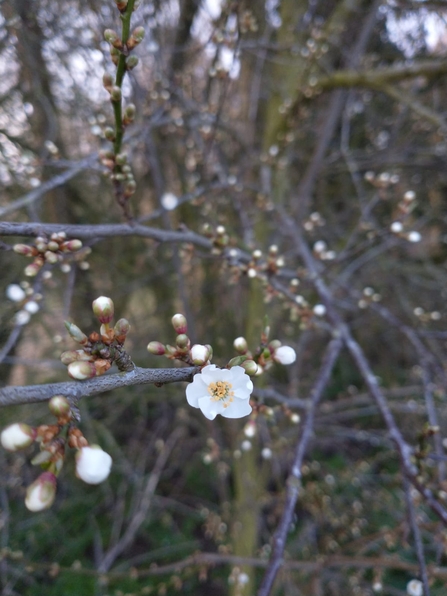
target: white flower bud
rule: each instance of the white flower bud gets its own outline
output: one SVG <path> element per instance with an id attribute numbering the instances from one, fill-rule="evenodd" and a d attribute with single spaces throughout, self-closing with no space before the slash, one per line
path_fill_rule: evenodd
<path id="1" fill-rule="evenodd" d="M 106 324 L 110 323 L 113 318 L 114 314 L 114 306 L 113 302 L 109 297 L 101 296 L 93 301 L 92 305 L 93 311 L 96 317 L 97 317 L 101 324 Z"/>
<path id="2" fill-rule="evenodd" d="M 28 313 L 33 314 L 37 313 L 40 309 L 40 305 L 36 302 L 37 301 L 31 300 L 24 305 L 24 308 Z"/>
<path id="3" fill-rule="evenodd" d="M 76 472 L 78 477 L 86 483 L 95 485 L 104 481 L 109 475 L 112 463 L 112 459 L 110 455 L 105 452 L 97 445 L 91 445 L 93 446 L 82 447 L 78 452 L 76 456 Z"/>
<path id="4" fill-rule="evenodd" d="M 289 365 L 296 361 L 296 353 L 294 349 L 288 346 L 280 346 L 275 350 L 273 357 L 275 361 L 281 364 L 285 365 Z"/>
<path id="5" fill-rule="evenodd" d="M 69 376 L 77 380 L 85 380 L 96 376 L 96 368 L 92 362 L 84 361 L 77 361 L 71 362 L 68 366 L 68 372 Z"/>
<path id="6" fill-rule="evenodd" d="M 402 232 L 403 228 L 402 222 L 396 221 L 392 223 L 390 227 L 391 232 L 394 233 L 398 234 L 398 233 Z"/>
<path id="7" fill-rule="evenodd" d="M 21 302 L 26 296 L 26 295 L 23 289 L 17 284 L 11 284 L 7 286 L 6 291 L 6 297 L 10 300 L 14 302 Z"/>
<path id="8" fill-rule="evenodd" d="M 190 355 L 193 363 L 199 366 L 204 364 L 208 362 L 209 358 L 209 350 L 207 346 L 198 344 L 194 344 L 190 350 Z"/>
<path id="9" fill-rule="evenodd" d="M 56 493 L 56 486 L 57 484 L 55 475 L 49 472 L 44 472 L 38 477 L 36 481 L 29 486 L 26 491 L 25 506 L 31 511 L 36 512 L 41 511 L 50 507 L 54 501 Z"/>
<path id="10" fill-rule="evenodd" d="M 3 430 L 0 437 L 1 444 L 7 451 L 16 451 L 28 447 L 34 440 L 36 436 L 36 431 L 28 425 L 24 423 L 14 423 Z"/>
<path id="11" fill-rule="evenodd" d="M 410 596 L 422 596 L 423 594 L 423 585 L 421 581 L 416 579 L 412 579 L 407 585 L 407 594 Z"/>
<path id="12" fill-rule="evenodd" d="M 416 231 L 410 231 L 407 236 L 407 240 L 410 242 L 415 243 L 417 243 L 421 241 L 422 237 L 420 233 Z"/>

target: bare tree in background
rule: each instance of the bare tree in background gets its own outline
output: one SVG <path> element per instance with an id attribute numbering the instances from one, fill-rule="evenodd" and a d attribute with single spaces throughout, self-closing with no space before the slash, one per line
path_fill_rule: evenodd
<path id="1" fill-rule="evenodd" d="M 3 595 L 228 594 L 232 596 L 443 595 L 447 584 L 446 369 L 446 170 L 447 14 L 445 2 L 421 0 L 144 1 L 134 12 L 126 35 L 126 2 L 70 2 L 6 0 L 0 6 L 0 294 L 5 297 L 0 314 L 0 423 L 49 424 L 46 402 L 57 393 L 68 397 L 84 434 L 111 454 L 115 465 L 106 483 L 89 488 L 74 477 L 69 457 L 60 476 L 55 504 L 43 513 L 29 513 L 23 504 L 26 488 L 36 477 L 32 448 L 19 453 L 0 452 L 0 576 Z M 148 341 L 172 342 L 171 316 L 184 313 L 191 342 L 213 345 L 213 362 L 223 367 L 235 355 L 234 338 L 243 337 L 254 354 L 268 325 L 272 336 L 297 351 L 296 363 L 286 368 L 277 364 L 253 379 L 252 414 L 240 420 L 208 420 L 186 403 L 185 384 L 198 369 L 178 365 L 146 352 Z M 75 347 L 64 327 L 65 319 L 90 332 L 96 328 L 90 305 L 99 295 L 113 297 L 116 313 L 131 322 L 125 346 L 136 368 L 83 381 L 69 380 L 59 355 Z M 32 277 L 23 272 L 32 261 L 12 249 L 17 243 L 35 247 L 37 238 L 60 233 L 82 241 L 82 247 L 54 263 L 44 261 Z M 131 36 L 141 26 L 146 35 L 129 51 Z"/>

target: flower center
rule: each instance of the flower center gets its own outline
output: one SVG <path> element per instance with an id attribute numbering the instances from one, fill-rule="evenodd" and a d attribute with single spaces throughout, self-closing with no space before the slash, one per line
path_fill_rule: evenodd
<path id="1" fill-rule="evenodd" d="M 232 389 L 232 384 L 228 382 L 224 381 L 216 381 L 208 385 L 208 391 L 211 396 L 211 400 L 216 402 L 221 401 L 228 402 L 223 404 L 225 408 L 233 401 L 234 392 Z"/>

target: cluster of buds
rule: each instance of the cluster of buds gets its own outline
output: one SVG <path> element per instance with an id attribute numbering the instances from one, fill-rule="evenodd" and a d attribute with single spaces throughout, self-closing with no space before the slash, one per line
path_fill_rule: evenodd
<path id="1" fill-rule="evenodd" d="M 314 254 L 318 259 L 323 260 L 332 260 L 336 258 L 336 253 L 332 250 L 328 250 L 326 242 L 322 240 L 317 240 L 319 241 L 315 242 L 312 249 Z"/>
<path id="2" fill-rule="evenodd" d="M 322 227 L 326 224 L 326 222 L 322 216 L 318 212 L 314 212 L 310 214 L 309 218 L 304 221 L 303 226 L 306 231 L 310 232 L 314 231 L 315 228 Z"/>
<path id="3" fill-rule="evenodd" d="M 24 423 L 14 423 L 3 430 L 0 436 L 0 442 L 5 449 L 11 452 L 25 449 L 35 442 L 39 444 L 40 452 L 30 461 L 34 465 L 38 465 L 44 470 L 40 475 L 26 490 L 25 505 L 31 511 L 35 512 L 50 508 L 56 496 L 57 478 L 63 466 L 67 446 L 76 449 L 76 474 L 80 479 L 89 484 L 98 484 L 106 479 L 110 472 L 112 461 L 111 457 L 98 446 L 90 446 L 80 430 L 76 426 L 73 419 L 70 405 L 66 397 L 62 395 L 55 395 L 49 401 L 49 410 L 57 419 L 55 424 L 32 427 Z"/>
<path id="4" fill-rule="evenodd" d="M 151 354 L 158 355 L 163 355 L 172 360 L 179 360 L 191 366 L 204 366 L 210 363 L 214 351 L 210 345 L 195 344 L 191 345 L 191 341 L 187 334 L 187 321 L 185 315 L 177 313 L 173 316 L 171 321 L 176 334 L 175 346 L 167 344 L 165 345 L 158 341 L 152 341 L 148 344 L 147 349 Z"/>
<path id="5" fill-rule="evenodd" d="M 268 276 L 277 274 L 279 269 L 283 268 L 285 264 L 284 256 L 279 255 L 278 247 L 275 245 L 271 245 L 268 250 L 267 256 L 264 260 L 261 250 L 257 249 L 252 252 L 251 259 L 247 266 L 246 271 L 248 277 L 253 278 L 266 275 Z"/>
<path id="6" fill-rule="evenodd" d="M 371 171 L 367 171 L 364 176 L 365 180 L 378 189 L 385 189 L 389 187 L 398 183 L 400 179 L 398 174 L 392 174 L 388 172 L 381 172 L 380 174 L 376 174 Z"/>
<path id="7" fill-rule="evenodd" d="M 123 185 L 123 192 L 126 199 L 131 197 L 136 192 L 136 182 L 131 167 L 127 162 L 127 154 L 123 152 L 116 154 L 111 150 L 101 150 L 99 153 L 100 161 L 110 172 L 110 177 L 112 181 Z M 105 128 L 105 137 L 112 142 L 115 140 L 115 131 L 110 127 Z M 124 114 L 135 114 L 135 108 L 132 104 L 125 109 Z M 131 119 L 125 119 L 128 124 L 133 120 L 133 115 Z"/>
<path id="8" fill-rule="evenodd" d="M 223 225 L 219 225 L 214 228 L 208 223 L 203 226 L 202 233 L 208 238 L 212 240 L 213 246 L 212 252 L 217 255 L 221 254 L 224 249 L 228 246 L 230 239 L 225 227 Z"/>
<path id="9" fill-rule="evenodd" d="M 379 293 L 375 292 L 374 288 L 369 287 L 365 287 L 362 292 L 362 297 L 358 300 L 358 304 L 359 308 L 364 309 L 368 307 L 372 303 L 376 303 L 381 301 L 382 297 Z"/>
<path id="10" fill-rule="evenodd" d="M 79 252 L 82 247 L 82 241 L 78 239 L 73 239 L 67 240 L 67 236 L 65 232 L 52 233 L 50 238 L 43 236 L 36 237 L 33 245 L 21 244 L 17 244 L 13 245 L 13 250 L 17 253 L 33 258 L 33 262 L 26 267 L 24 271 L 25 275 L 31 277 L 36 276 L 45 264 L 53 265 L 64 261 L 65 257 L 70 254 Z"/>
<path id="11" fill-rule="evenodd" d="M 270 368 L 275 362 L 284 365 L 289 365 L 294 363 L 296 359 L 296 354 L 294 349 L 288 346 L 282 345 L 279 340 L 268 340 L 269 331 L 269 327 L 266 327 L 261 336 L 261 342 L 257 349 L 253 352 L 249 351 L 247 342 L 244 337 L 239 337 L 234 340 L 233 345 L 239 355 L 229 361 L 229 366 L 242 366 L 249 375 L 259 375 Z"/>
<path id="12" fill-rule="evenodd" d="M 133 371 L 134 365 L 130 357 L 123 348 L 130 325 L 126 318 L 119 319 L 115 325 L 111 326 L 114 314 L 114 304 L 110 298 L 102 296 L 93 301 L 93 312 L 101 324 L 99 332 L 92 332 L 88 337 L 76 324 L 65 322 L 67 330 L 71 337 L 83 347 L 81 349 L 65 351 L 61 355 L 61 361 L 68 366 L 68 375 L 77 380 L 84 380 L 102 375 L 115 363 L 120 371 Z"/>

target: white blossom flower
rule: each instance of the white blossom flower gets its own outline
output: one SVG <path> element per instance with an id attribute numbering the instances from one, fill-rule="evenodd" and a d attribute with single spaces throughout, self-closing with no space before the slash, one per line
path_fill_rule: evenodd
<path id="1" fill-rule="evenodd" d="M 54 501 L 56 493 L 56 486 L 57 484 L 55 475 L 49 472 L 44 472 L 26 489 L 25 506 L 31 511 L 36 512 L 41 511 L 50 507 Z"/>
<path id="2" fill-rule="evenodd" d="M 227 418 L 239 418 L 249 415 L 252 409 L 249 403 L 250 394 L 253 390 L 253 384 L 249 377 L 241 366 L 235 366 L 230 369 L 219 369 L 213 364 L 204 367 L 200 373 L 195 375 L 192 383 L 187 386 L 186 393 L 187 401 L 192 407 L 200 408 L 205 417 L 212 420 L 219 414 Z"/>
<path id="3" fill-rule="evenodd" d="M 110 455 L 102 450 L 99 446 L 95 445 L 80 448 L 76 456 L 76 472 L 78 477 L 85 482 L 89 484 L 98 484 L 104 481 L 109 475 L 112 463 L 112 459 Z"/>
<path id="4" fill-rule="evenodd" d="M 170 211 L 170 210 L 174 210 L 177 206 L 179 202 L 179 201 L 176 195 L 171 192 L 167 192 L 162 195 L 161 200 L 161 204 L 164 209 Z"/>
<path id="5" fill-rule="evenodd" d="M 33 314 L 37 313 L 39 311 L 40 307 L 40 306 L 36 301 L 32 300 L 31 300 L 24 305 L 24 308 L 28 313 Z"/>
<path id="6" fill-rule="evenodd" d="M 34 440 L 36 436 L 36 431 L 28 425 L 24 423 L 14 423 L 4 429 L 1 434 L 0 439 L 2 446 L 9 451 L 16 451 L 28 447 Z"/>
<path id="7" fill-rule="evenodd" d="M 410 596 L 422 596 L 423 594 L 423 585 L 421 581 L 416 579 L 412 579 L 407 585 L 407 594 Z"/>
<path id="8" fill-rule="evenodd" d="M 284 365 L 289 365 L 296 361 L 296 353 L 294 349 L 288 346 L 279 346 L 275 351 L 273 356 L 274 360 Z"/>
<path id="9" fill-rule="evenodd" d="M 29 322 L 31 318 L 31 314 L 28 312 L 22 309 L 15 314 L 15 321 L 17 325 L 25 325 Z"/>
<path id="10" fill-rule="evenodd" d="M 17 284 L 11 284 L 7 286 L 6 291 L 6 297 L 10 300 L 14 302 L 21 302 L 26 296 L 25 291 Z"/>
<path id="11" fill-rule="evenodd" d="M 410 231 L 407 236 L 407 240 L 410 242 L 415 243 L 417 243 L 421 241 L 422 237 L 420 233 L 416 231 Z"/>
<path id="12" fill-rule="evenodd" d="M 398 234 L 398 233 L 402 232 L 403 228 L 403 226 L 401 222 L 397 221 L 394 222 L 393 221 L 390 227 L 391 232 Z"/>

